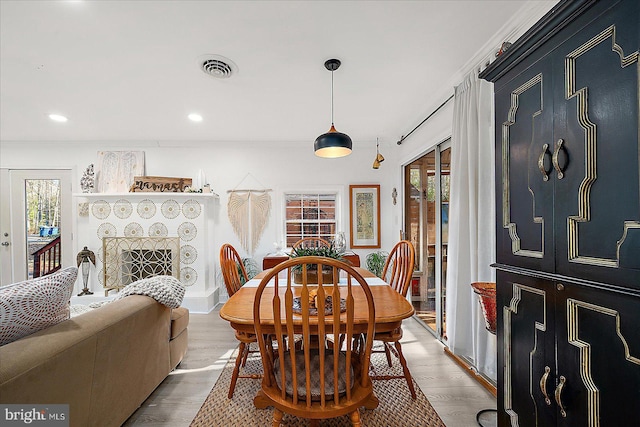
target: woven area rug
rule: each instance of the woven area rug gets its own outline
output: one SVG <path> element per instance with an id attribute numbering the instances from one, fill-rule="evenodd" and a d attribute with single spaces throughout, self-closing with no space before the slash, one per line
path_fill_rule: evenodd
<path id="1" fill-rule="evenodd" d="M 228 399 L 227 395 L 236 355 L 236 349 L 201 408 L 192 422 L 190 427 L 208 427 L 213 426 L 236 427 L 270 426 L 272 421 L 273 408 L 257 409 L 253 406 L 253 399 L 260 388 L 260 380 L 241 378 L 237 381 L 233 399 Z M 374 391 L 381 404 L 374 410 L 360 409 L 362 426 L 370 427 L 402 426 L 407 427 L 444 427 L 444 424 L 414 380 L 417 399 L 413 401 L 404 379 L 381 381 L 374 381 Z M 378 375 L 388 374 L 395 375 L 401 372 L 399 361 L 393 357 L 393 368 L 388 368 L 384 353 L 375 353 L 372 357 L 372 370 Z M 259 353 L 251 353 L 243 372 L 248 373 L 260 373 L 262 369 Z M 348 416 L 321 421 L 320 425 L 324 427 L 343 427 L 352 426 Z M 299 418 L 286 414 L 281 425 L 300 427 L 309 425 L 309 420 Z"/>

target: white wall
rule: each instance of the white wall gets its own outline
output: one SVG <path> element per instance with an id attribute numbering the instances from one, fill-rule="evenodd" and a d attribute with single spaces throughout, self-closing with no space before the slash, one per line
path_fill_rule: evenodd
<path id="1" fill-rule="evenodd" d="M 380 152 L 387 158 L 378 171 L 372 168 L 375 152 L 375 142 L 354 144 L 352 155 L 338 159 L 320 159 L 313 154 L 313 139 L 295 144 L 249 143 L 231 143 L 227 144 L 200 142 L 174 143 L 140 142 L 117 143 L 99 142 L 0 142 L 0 167 L 15 168 L 71 168 L 74 172 L 73 193 L 81 193 L 79 182 L 83 172 L 89 164 L 96 162 L 97 152 L 103 150 L 139 150 L 145 152 L 146 175 L 196 178 L 199 170 L 203 171 L 213 191 L 220 195 L 220 201 L 213 209 L 214 241 L 210 242 L 210 262 L 216 264 L 220 245 L 227 242 L 232 244 L 245 256 L 231 228 L 227 215 L 227 190 L 243 187 L 272 188 L 272 211 L 268 225 L 254 256 L 260 265 L 264 255 L 274 251 L 273 242 L 282 240 L 282 191 L 306 189 L 338 189 L 342 191 L 341 229 L 349 240 L 349 184 L 381 184 L 381 245 L 383 250 L 390 250 L 398 239 L 402 221 L 402 181 L 398 171 L 397 146 L 381 143 Z M 78 236 L 73 244 L 76 252 L 82 248 L 82 236 Z M 398 203 L 393 206 L 391 195 L 394 186 L 398 192 Z M 364 266 L 364 257 L 373 250 L 357 250 Z M 248 172 L 252 174 L 241 184 Z"/>
<path id="2" fill-rule="evenodd" d="M 453 106 L 454 100 L 451 99 L 412 134 L 398 146 L 398 159 L 401 164 L 405 165 L 420 157 L 438 144 L 451 137 L 453 118 Z M 450 92 L 453 93 L 453 87 Z"/>
<path id="3" fill-rule="evenodd" d="M 431 117 L 402 143 L 397 154 L 400 164 L 405 165 L 424 154 L 438 144 L 451 136 L 453 119 L 453 98 L 436 113 L 433 112 L 452 95 L 456 86 L 474 69 L 485 69 L 488 62 L 496 61 L 495 55 L 504 41 L 514 42 L 548 12 L 552 9 L 557 2 L 556 0 L 540 0 L 525 3 L 519 13 L 497 30 L 493 37 L 485 42 L 484 46 L 446 82 L 442 82 L 441 89 L 436 93 L 425 94 L 424 107 L 422 111 L 416 111 L 416 115 L 407 122 L 405 135 L 407 134 L 425 118 L 434 113 Z M 399 140 L 401 135 L 397 135 Z"/>

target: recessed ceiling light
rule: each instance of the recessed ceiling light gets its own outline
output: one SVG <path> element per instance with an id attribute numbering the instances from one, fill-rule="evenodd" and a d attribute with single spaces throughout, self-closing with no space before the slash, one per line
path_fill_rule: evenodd
<path id="1" fill-rule="evenodd" d="M 57 114 L 49 114 L 49 118 L 54 121 L 59 122 L 66 122 L 69 120 L 65 116 Z"/>
<path id="2" fill-rule="evenodd" d="M 192 113 L 188 115 L 188 117 L 191 121 L 196 122 L 200 122 L 204 119 L 203 118 L 201 115 L 194 113 Z"/>

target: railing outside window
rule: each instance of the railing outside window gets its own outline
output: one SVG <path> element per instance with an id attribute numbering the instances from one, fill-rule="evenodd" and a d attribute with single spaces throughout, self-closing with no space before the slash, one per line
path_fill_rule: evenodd
<path id="1" fill-rule="evenodd" d="M 33 275 L 34 278 L 44 276 L 52 273 L 60 269 L 61 269 L 61 238 L 59 236 L 37 251 L 33 253 L 33 260 L 34 264 Z"/>

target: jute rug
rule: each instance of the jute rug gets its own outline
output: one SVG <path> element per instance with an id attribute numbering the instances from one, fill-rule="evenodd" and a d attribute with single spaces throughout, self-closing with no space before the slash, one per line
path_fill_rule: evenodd
<path id="1" fill-rule="evenodd" d="M 233 399 L 227 399 L 228 390 L 237 352 L 234 352 L 198 413 L 192 422 L 190 427 L 208 427 L 212 426 L 229 427 L 257 427 L 270 426 L 272 421 L 273 408 L 257 409 L 253 406 L 253 399 L 260 388 L 260 380 L 241 378 L 237 381 Z M 374 410 L 367 410 L 360 408 L 362 426 L 373 427 L 444 427 L 445 425 L 414 380 L 417 399 L 413 401 L 404 378 L 384 381 L 374 381 L 374 391 L 381 404 Z M 389 369 L 383 352 L 372 355 L 372 369 L 378 375 L 390 374 L 395 375 L 401 372 L 399 361 L 393 357 L 393 367 Z M 260 373 L 262 369 L 259 353 L 252 353 L 244 369 L 243 373 Z M 352 426 L 347 415 L 343 417 L 321 421 L 320 425 L 324 427 L 343 427 Z M 309 421 L 285 414 L 282 425 L 300 427 L 309 425 Z"/>

